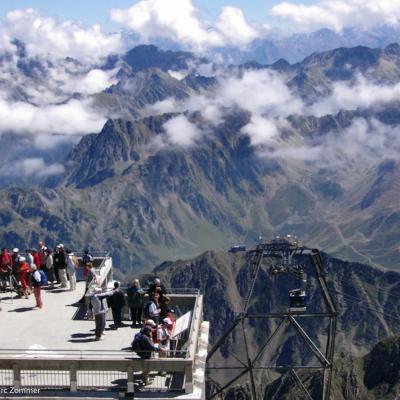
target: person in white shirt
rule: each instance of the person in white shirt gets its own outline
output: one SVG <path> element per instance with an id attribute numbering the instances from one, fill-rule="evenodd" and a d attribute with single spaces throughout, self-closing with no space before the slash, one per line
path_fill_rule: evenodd
<path id="1" fill-rule="evenodd" d="M 170 349 L 170 341 L 171 335 L 170 326 L 172 325 L 172 321 L 168 318 L 165 318 L 159 326 L 157 332 L 157 340 L 159 344 L 160 352 L 160 357 L 167 357 Z"/>
<path id="2" fill-rule="evenodd" d="M 76 257 L 73 252 L 69 249 L 66 250 L 67 260 L 67 271 L 69 279 L 70 285 L 70 290 L 72 291 L 76 289 L 76 270 L 78 266 L 78 261 Z"/>

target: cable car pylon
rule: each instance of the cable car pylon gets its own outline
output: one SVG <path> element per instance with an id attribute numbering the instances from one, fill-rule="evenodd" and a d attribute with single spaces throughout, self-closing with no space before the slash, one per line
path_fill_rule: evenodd
<path id="1" fill-rule="evenodd" d="M 207 399 L 222 399 L 223 393 L 237 385 L 239 380 L 247 376 L 247 386 L 253 400 L 264 400 L 264 395 L 255 377 L 256 372 L 261 371 L 273 370 L 281 373 L 281 380 L 273 397 L 281 390 L 282 384 L 291 378 L 303 394 L 304 398 L 310 400 L 330 400 L 337 319 L 337 309 L 329 291 L 325 276 L 322 258 L 318 249 L 311 249 L 301 245 L 297 239 L 289 235 L 283 238 L 277 237 L 271 241 L 259 243 L 255 248 L 247 253 L 249 257 L 250 280 L 247 292 L 244 297 L 242 311 L 236 317 L 232 324 L 208 352 L 207 359 L 207 374 L 214 383 L 210 388 Z M 272 277 L 283 275 L 289 275 L 296 278 L 300 286 L 289 290 L 287 307 L 285 311 L 258 313 L 252 312 L 252 300 L 256 284 L 261 280 L 260 271 L 263 267 L 266 259 L 272 261 L 267 273 Z M 304 362 L 296 362 L 296 365 L 289 364 L 283 365 L 264 365 L 262 357 L 269 349 L 273 355 L 272 343 L 280 340 L 281 335 L 289 325 L 304 348 L 308 350 L 315 359 L 314 365 Z M 241 364 L 237 368 L 228 365 L 224 362 L 213 361 L 221 356 L 220 352 L 226 344 L 229 336 L 238 334 L 243 337 L 244 345 L 245 359 L 241 360 L 232 352 L 232 356 Z M 254 348 L 254 343 L 249 336 L 247 327 L 249 320 L 262 320 L 269 321 L 272 329 L 264 342 L 256 346 L 255 356 L 251 356 L 250 347 Z M 318 318 L 326 323 L 326 340 L 324 344 L 317 343 L 307 332 L 302 321 L 311 321 Z M 314 279 L 316 288 L 321 293 L 321 300 L 322 310 L 309 310 L 307 303 L 307 283 L 310 279 Z M 322 372 L 321 393 L 316 393 L 315 389 L 312 396 L 302 379 L 305 371 L 318 371 Z M 217 381 L 218 371 L 238 372 L 235 377 L 229 379 L 224 385 Z M 271 321 L 276 321 L 274 327 Z M 309 262 L 305 265 L 307 258 Z"/>

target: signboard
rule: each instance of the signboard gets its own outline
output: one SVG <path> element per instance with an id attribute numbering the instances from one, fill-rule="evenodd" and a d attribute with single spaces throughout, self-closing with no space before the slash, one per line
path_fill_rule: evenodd
<path id="1" fill-rule="evenodd" d="M 190 325 L 192 311 L 189 311 L 183 315 L 176 320 L 172 334 L 172 338 L 176 337 L 177 336 L 186 330 L 189 329 Z"/>

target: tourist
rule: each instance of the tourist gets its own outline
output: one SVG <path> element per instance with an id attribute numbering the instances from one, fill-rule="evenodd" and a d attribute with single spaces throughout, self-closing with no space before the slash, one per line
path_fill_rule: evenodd
<path id="1" fill-rule="evenodd" d="M 148 319 L 144 324 L 144 326 L 146 326 L 150 328 L 152 332 L 151 338 L 153 343 L 156 344 L 158 343 L 157 334 L 157 330 L 158 326 L 152 319 Z"/>
<path id="2" fill-rule="evenodd" d="M 95 320 L 95 340 L 99 341 L 104 339 L 104 332 L 106 324 L 106 314 L 108 309 L 106 300 L 105 300 L 108 295 L 106 293 L 102 293 L 102 288 L 97 288 L 90 294 L 90 301 L 92 306 L 92 310 Z"/>
<path id="3" fill-rule="evenodd" d="M 3 248 L 1 251 L 0 258 L 0 283 L 2 290 L 6 290 L 7 284 L 12 269 L 13 261 L 12 263 L 12 258 L 7 249 Z"/>
<path id="4" fill-rule="evenodd" d="M 82 258 L 83 272 L 83 276 L 85 280 L 91 267 L 91 265 L 93 261 L 93 256 L 89 253 L 89 249 L 85 249 L 84 252 L 84 254 Z"/>
<path id="5" fill-rule="evenodd" d="M 45 269 L 47 276 L 47 278 L 50 284 L 50 288 L 53 288 L 54 286 L 55 279 L 53 262 L 53 258 L 51 249 L 47 248 L 46 248 L 44 252 L 45 256 L 44 255 L 45 265 Z"/>
<path id="6" fill-rule="evenodd" d="M 148 295 L 150 299 L 152 295 L 152 293 L 158 293 L 161 299 L 165 294 L 166 296 L 166 290 L 164 285 L 162 283 L 161 285 L 161 280 L 158 278 L 156 278 L 153 283 L 149 286 Z"/>
<path id="7" fill-rule="evenodd" d="M 20 257 L 18 248 L 13 248 L 11 257 L 12 259 L 12 274 L 17 282 L 19 281 L 19 259 Z"/>
<path id="8" fill-rule="evenodd" d="M 67 278 L 66 273 L 67 261 L 65 255 L 65 254 L 61 245 L 57 245 L 56 250 L 53 256 L 53 263 L 56 275 L 58 271 L 59 281 L 58 283 L 61 283 L 61 288 L 66 288 L 67 286 Z"/>
<path id="9" fill-rule="evenodd" d="M 160 320 L 162 320 L 165 318 L 169 317 L 173 312 L 174 311 L 170 308 L 170 304 L 171 300 L 169 296 L 164 296 L 161 298 L 160 307 Z"/>
<path id="10" fill-rule="evenodd" d="M 70 249 L 66 249 L 67 271 L 70 285 L 70 289 L 71 291 L 76 290 L 76 271 L 78 267 L 78 259 Z"/>
<path id="11" fill-rule="evenodd" d="M 19 260 L 19 269 L 21 288 L 20 297 L 24 296 L 27 300 L 30 293 L 29 286 L 29 275 L 31 271 L 31 269 L 26 261 L 26 257 L 20 257 Z M 37 305 L 38 305 L 38 301 L 36 298 Z M 35 296 L 36 297 L 36 293 Z"/>
<path id="12" fill-rule="evenodd" d="M 124 295 L 120 289 L 120 283 L 116 281 L 114 283 L 114 290 L 111 296 L 109 296 L 108 301 L 110 307 L 112 311 L 112 313 L 114 324 L 114 329 L 117 330 L 118 328 L 123 326 L 122 321 L 122 310 L 125 305 L 125 300 Z"/>
<path id="13" fill-rule="evenodd" d="M 131 286 L 127 290 L 127 300 L 130 310 L 132 325 L 132 329 L 136 324 L 139 325 L 141 324 L 142 312 L 144 301 L 145 291 L 140 287 L 140 283 L 138 279 L 134 279 Z"/>
<path id="14" fill-rule="evenodd" d="M 31 249 L 27 249 L 25 250 L 26 256 L 26 260 L 29 266 L 32 267 L 32 265 L 36 265 L 34 261 L 34 257 L 33 256 L 32 251 Z"/>
<path id="15" fill-rule="evenodd" d="M 151 300 L 149 302 L 145 304 L 144 309 L 144 315 L 145 319 L 152 319 L 158 326 L 159 322 L 160 309 L 158 303 L 160 295 L 156 292 L 153 292 L 151 296 Z"/>
<path id="16" fill-rule="evenodd" d="M 136 352 L 139 357 L 143 359 L 150 359 L 153 351 L 158 351 L 158 346 L 153 344 L 151 340 L 151 329 L 145 325 L 140 332 L 136 334 L 134 339 L 132 343 L 132 350 Z M 149 376 L 149 371 L 143 369 L 142 374 L 142 378 L 144 385 L 148 385 L 150 383 Z"/>
<path id="17" fill-rule="evenodd" d="M 36 301 L 36 306 L 39 310 L 43 308 L 43 303 L 41 297 L 41 290 L 42 278 L 40 273 L 35 264 L 31 264 L 32 276 L 32 281 L 34 294 Z"/>
<path id="18" fill-rule="evenodd" d="M 36 248 L 32 248 L 31 251 L 32 256 L 33 258 L 33 262 L 37 268 L 38 269 L 40 269 L 42 263 L 40 255 L 37 250 Z"/>
<path id="19" fill-rule="evenodd" d="M 47 275 L 46 259 L 47 257 L 45 250 L 46 252 L 47 247 L 45 246 L 43 241 L 39 241 L 38 244 L 38 251 L 41 261 L 40 269 L 44 271 L 45 271 L 46 275 Z"/>

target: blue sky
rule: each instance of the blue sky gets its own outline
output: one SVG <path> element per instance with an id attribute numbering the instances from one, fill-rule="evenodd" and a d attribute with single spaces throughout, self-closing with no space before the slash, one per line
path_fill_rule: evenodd
<path id="1" fill-rule="evenodd" d="M 119 29 L 117 25 L 109 20 L 109 12 L 111 8 L 126 8 L 137 2 L 132 0 L 73 0 L 65 1 L 43 0 L 2 0 L 0 3 L 0 14 L 2 19 L 7 12 L 19 8 L 34 8 L 39 10 L 45 15 L 51 16 L 61 20 L 71 19 L 81 21 L 89 26 L 98 23 L 107 31 Z M 264 22 L 268 20 L 267 13 L 268 9 L 283 1 L 273 0 L 194 0 L 193 2 L 200 12 L 203 17 L 212 19 L 219 14 L 221 7 L 229 5 L 241 8 L 244 12 L 246 17 L 249 21 Z M 316 2 L 312 0 L 291 0 L 292 3 L 305 4 L 309 5 Z"/>

